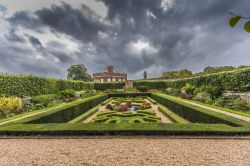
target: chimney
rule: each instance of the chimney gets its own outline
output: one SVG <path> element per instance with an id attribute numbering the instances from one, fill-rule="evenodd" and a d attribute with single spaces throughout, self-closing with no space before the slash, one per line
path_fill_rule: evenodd
<path id="1" fill-rule="evenodd" d="M 110 74 L 114 73 L 113 72 L 113 66 L 108 66 L 106 69 L 106 71 Z"/>

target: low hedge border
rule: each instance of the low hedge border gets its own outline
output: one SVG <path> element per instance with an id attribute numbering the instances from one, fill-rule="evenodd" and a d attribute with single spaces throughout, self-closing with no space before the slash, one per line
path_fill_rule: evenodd
<path id="1" fill-rule="evenodd" d="M 85 113 L 72 120 L 66 123 L 72 124 L 77 123 L 82 123 L 83 121 L 97 112 L 98 112 L 99 109 L 97 108 L 99 107 L 95 107 L 91 109 Z"/>
<path id="2" fill-rule="evenodd" d="M 84 99 L 75 101 L 62 106 L 62 107 L 57 108 L 53 109 L 50 111 L 46 112 L 30 117 L 23 119 L 19 121 L 16 121 L 16 123 L 35 123 L 33 124 L 42 123 L 65 123 L 77 117 L 86 111 L 90 109 L 99 104 L 107 99 L 107 95 L 98 95 L 96 96 L 91 97 Z M 66 115 L 64 119 L 62 117 L 62 113 Z"/>
<path id="3" fill-rule="evenodd" d="M 113 124 L 89 124 L 77 123 L 73 124 L 63 123 L 50 123 L 48 124 L 18 124 L 2 127 L 0 127 L 0 136 L 25 136 L 40 135 L 44 136 L 67 135 L 193 135 L 191 136 L 198 135 L 216 135 L 231 136 L 235 135 L 237 136 L 250 135 L 250 127 L 233 127 L 221 124 L 201 124 L 197 123 L 191 124 L 179 124 L 147 123 L 139 123 L 133 124 L 129 123 Z"/>
<path id="4" fill-rule="evenodd" d="M 158 107 L 159 111 L 169 118 L 172 122 L 177 123 L 181 123 L 185 124 L 189 123 L 188 121 L 174 113 L 167 108 L 160 104 L 158 104 Z"/>
<path id="5" fill-rule="evenodd" d="M 135 97 L 142 96 L 151 97 L 151 93 L 112 93 L 108 94 L 108 96 L 109 98 L 114 97 L 112 98 L 117 97 L 125 97 L 123 98 L 131 97 Z"/>
<path id="6" fill-rule="evenodd" d="M 152 93 L 152 98 L 156 100 L 159 103 L 165 106 L 175 113 L 184 118 L 194 123 L 220 123 L 235 126 L 235 127 L 240 126 L 245 126 L 250 125 L 248 122 L 232 117 L 219 113 L 211 111 L 207 109 L 192 105 L 184 102 L 179 99 L 176 98 L 165 94 L 155 93 L 153 95 Z M 175 108 L 178 107 L 178 110 Z"/>

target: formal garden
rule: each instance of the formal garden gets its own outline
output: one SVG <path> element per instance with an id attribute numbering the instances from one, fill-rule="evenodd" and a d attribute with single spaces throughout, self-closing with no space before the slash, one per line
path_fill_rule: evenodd
<path id="1" fill-rule="evenodd" d="M 113 83 L 98 83 L 68 80 L 48 78 L 24 75 L 0 74 L 0 135 L 111 135 L 220 135 L 250 135 L 250 111 L 249 101 L 242 99 L 235 95 L 231 96 L 222 95 L 229 91 L 233 94 L 244 93 L 250 91 L 250 68 L 223 72 L 213 74 L 200 75 L 183 79 L 154 81 L 146 80 L 133 81 L 133 88 L 126 88 L 125 83 L 121 82 Z"/>

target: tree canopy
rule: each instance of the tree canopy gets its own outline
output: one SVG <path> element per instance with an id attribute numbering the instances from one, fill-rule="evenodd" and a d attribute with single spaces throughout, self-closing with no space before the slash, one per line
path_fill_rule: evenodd
<path id="1" fill-rule="evenodd" d="M 76 80 L 86 81 L 87 82 L 92 80 L 91 75 L 87 72 L 87 68 L 82 64 L 76 64 L 78 65 L 73 65 L 69 67 L 67 71 L 68 71 L 67 79 Z"/>
<path id="2" fill-rule="evenodd" d="M 167 79 L 176 78 L 181 78 L 191 76 L 193 75 L 192 71 L 186 70 L 188 69 L 182 69 L 184 70 L 170 71 L 169 71 L 161 73 L 160 79 L 161 78 Z"/>

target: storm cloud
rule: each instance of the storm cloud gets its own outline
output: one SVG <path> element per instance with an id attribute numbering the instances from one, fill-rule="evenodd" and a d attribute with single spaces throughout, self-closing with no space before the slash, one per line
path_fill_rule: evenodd
<path id="1" fill-rule="evenodd" d="M 72 64 L 81 63 L 86 65 L 91 73 L 102 70 L 107 65 L 114 65 L 115 69 L 128 73 L 130 79 L 141 78 L 144 70 L 148 71 L 150 77 L 156 77 L 162 72 L 168 70 L 174 70 L 186 68 L 196 72 L 200 71 L 207 66 L 232 65 L 250 64 L 250 56 L 247 54 L 250 50 L 250 40 L 249 35 L 242 30 L 241 23 L 236 29 L 231 29 L 227 24 L 229 17 L 228 11 L 233 11 L 240 14 L 246 15 L 250 4 L 247 0 L 243 0 L 239 2 L 232 0 L 192 0 L 188 1 L 174 0 L 91 0 L 96 4 L 104 6 L 107 10 L 107 14 L 99 14 L 104 12 L 100 12 L 101 8 L 91 6 L 86 3 L 80 3 L 77 7 L 69 2 L 62 2 L 52 1 L 49 6 L 42 5 L 39 9 L 33 10 L 17 9 L 12 13 L 8 13 L 10 3 L 0 5 L 7 8 L 1 12 L 0 23 L 4 28 L 0 37 L 0 56 L 2 60 L 0 63 L 2 72 L 24 73 L 28 73 L 48 76 L 65 77 L 67 67 Z"/>

